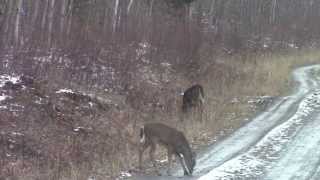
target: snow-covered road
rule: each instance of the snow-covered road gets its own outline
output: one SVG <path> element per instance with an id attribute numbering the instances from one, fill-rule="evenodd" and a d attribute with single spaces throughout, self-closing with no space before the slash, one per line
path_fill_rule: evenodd
<path id="1" fill-rule="evenodd" d="M 202 176 L 198 180 L 233 179 L 255 179 L 278 180 L 296 179 L 300 180 L 307 179 L 320 179 L 320 112 L 320 78 L 315 74 L 319 75 L 320 69 L 319 65 L 300 68 L 293 72 L 294 78 L 299 84 L 292 95 L 281 100 L 268 110 L 255 118 L 247 125 L 235 132 L 232 136 L 210 148 L 197 162 L 197 168 L 194 175 Z"/>
<path id="2" fill-rule="evenodd" d="M 207 151 L 198 156 L 196 168 L 192 179 L 205 180 L 239 180 L 243 179 L 272 180 L 284 180 L 295 179 L 299 180 L 310 179 L 316 180 L 320 179 L 320 64 L 296 69 L 293 73 L 294 78 L 298 85 L 295 88 L 292 95 L 281 99 L 266 111 L 257 116 L 249 123 L 224 140 L 209 147 Z M 175 176 L 181 176 L 182 172 L 177 170 Z M 163 179 L 175 179 L 166 177 L 158 178 Z M 138 178 L 136 179 L 155 179 L 154 178 Z"/>

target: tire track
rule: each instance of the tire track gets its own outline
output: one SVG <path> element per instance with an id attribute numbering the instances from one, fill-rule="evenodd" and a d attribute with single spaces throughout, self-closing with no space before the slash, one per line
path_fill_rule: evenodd
<path id="1" fill-rule="evenodd" d="M 199 166 L 196 171 L 199 175 L 205 173 L 209 169 L 215 168 L 207 174 L 200 178 L 201 180 L 210 179 L 261 179 L 270 169 L 274 169 L 274 175 L 270 174 L 270 179 L 277 175 L 277 171 L 274 167 L 277 167 L 276 162 L 282 162 L 283 165 L 279 164 L 280 169 L 286 164 L 286 157 L 283 153 L 287 151 L 292 153 L 294 156 L 288 155 L 287 160 L 291 157 L 296 157 L 295 152 L 300 152 L 294 150 L 295 144 L 299 147 L 299 137 L 308 136 L 306 132 L 313 132 L 307 128 L 310 122 L 316 124 L 317 122 L 309 120 L 316 115 L 320 102 L 320 92 L 316 91 L 316 88 L 319 87 L 318 81 L 312 77 L 312 71 L 320 69 L 319 65 L 296 69 L 293 74 L 295 79 L 299 84 L 294 94 L 289 97 L 286 101 L 282 100 L 274 106 L 268 111 L 263 113 L 246 126 L 237 131 L 229 138 L 223 142 L 213 146 L 209 153 L 202 156 L 198 161 Z M 319 162 L 316 158 L 314 162 Z M 315 128 L 314 133 L 318 129 Z M 314 143 L 318 141 L 316 139 Z M 280 170 L 278 172 L 281 174 Z"/>

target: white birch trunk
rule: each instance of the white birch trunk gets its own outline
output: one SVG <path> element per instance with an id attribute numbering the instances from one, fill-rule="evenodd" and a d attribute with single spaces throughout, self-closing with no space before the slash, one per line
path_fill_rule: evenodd
<path id="1" fill-rule="evenodd" d="M 187 4 L 189 5 L 186 5 L 186 9 L 187 15 L 189 20 L 192 20 L 192 16 L 194 9 L 191 4 Z"/>
<path id="2" fill-rule="evenodd" d="M 47 13 L 48 7 L 48 1 L 47 0 L 43 0 L 45 4 L 43 13 L 42 18 L 41 25 L 41 29 L 44 30 L 46 22 Z"/>
<path id="3" fill-rule="evenodd" d="M 118 14 L 119 0 L 115 0 L 114 12 L 113 23 L 113 31 L 111 32 L 115 33 L 118 19 Z"/>
<path id="4" fill-rule="evenodd" d="M 12 23 L 11 25 L 12 19 L 11 21 L 12 17 L 12 10 L 14 9 L 13 6 L 13 0 L 9 0 L 8 5 L 8 10 L 6 14 L 6 17 L 4 31 L 6 35 L 7 33 L 7 37 L 4 38 L 5 45 L 6 44 L 8 44 L 8 40 L 9 41 L 13 40 L 10 38 L 12 38 L 12 34 L 11 32 L 13 31 L 10 31 L 10 27 L 12 27 Z"/>
<path id="5" fill-rule="evenodd" d="M 48 23 L 48 43 L 51 48 L 52 39 L 53 35 L 52 26 L 53 28 L 53 24 L 54 18 L 53 20 L 54 10 L 55 0 L 50 0 L 50 5 L 48 21 L 49 25 Z"/>
<path id="6" fill-rule="evenodd" d="M 129 14 L 131 7 L 133 3 L 133 0 L 130 0 L 127 8 L 127 14 Z"/>
<path id="7" fill-rule="evenodd" d="M 274 23 L 276 18 L 276 12 L 277 0 L 272 0 L 271 15 L 271 23 Z"/>
<path id="8" fill-rule="evenodd" d="M 62 37 L 64 28 L 65 23 L 66 13 L 66 8 L 67 0 L 62 0 L 61 10 L 60 13 L 60 18 L 61 16 L 60 21 L 60 34 Z"/>
<path id="9" fill-rule="evenodd" d="M 37 18 L 38 17 L 39 7 L 40 1 L 38 0 L 34 0 L 34 11 L 32 17 L 31 24 L 32 22 L 33 27 L 35 27 Z"/>
<path id="10" fill-rule="evenodd" d="M 22 25 L 20 25 L 22 10 L 22 0 L 18 0 L 17 3 L 17 11 L 15 23 L 15 29 L 14 33 L 15 45 L 18 45 L 19 46 L 21 42 L 20 39 L 22 39 L 18 36 L 20 36 L 20 30 L 21 32 L 20 27 Z"/>
<path id="11" fill-rule="evenodd" d="M 70 0 L 69 6 L 68 9 L 68 20 L 67 29 L 67 33 L 66 33 L 68 37 L 69 37 L 71 30 L 72 23 L 73 9 L 72 10 L 73 4 L 73 0 Z"/>
<path id="12" fill-rule="evenodd" d="M 93 12 L 92 13 L 92 9 L 90 9 L 89 13 L 88 11 L 88 16 L 86 18 L 85 25 L 84 36 L 86 40 L 89 36 L 90 22 L 91 17 Z"/>
<path id="13" fill-rule="evenodd" d="M 154 0 L 151 0 L 149 12 L 149 15 L 151 18 L 153 9 Z"/>
<path id="14" fill-rule="evenodd" d="M 214 14 L 215 6 L 215 0 L 212 0 L 211 2 L 209 14 L 209 24 L 210 28 L 214 26 L 212 25 L 216 25 L 214 24 L 213 23 Z"/>
<path id="15" fill-rule="evenodd" d="M 109 21 L 108 12 L 108 5 L 105 7 L 104 16 L 103 31 L 103 33 L 106 33 L 107 31 Z"/>

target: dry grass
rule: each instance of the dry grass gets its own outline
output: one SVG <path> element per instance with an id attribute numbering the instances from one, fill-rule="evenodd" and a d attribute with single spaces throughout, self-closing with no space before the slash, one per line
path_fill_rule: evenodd
<path id="1" fill-rule="evenodd" d="M 313 50 L 305 50 L 297 52 L 291 52 L 287 54 L 281 54 L 275 55 L 269 54 L 265 55 L 241 57 L 237 56 L 233 57 L 217 59 L 213 60 L 216 62 L 205 68 L 206 70 L 202 72 L 204 75 L 199 82 L 205 86 L 206 100 L 206 106 L 204 122 L 197 121 L 198 116 L 194 115 L 187 119 L 182 124 L 175 120 L 168 121 L 172 127 L 172 121 L 176 122 L 175 127 L 184 132 L 191 143 L 194 149 L 204 148 L 208 145 L 220 140 L 237 129 L 242 126 L 259 111 L 264 109 L 257 107 L 254 108 L 248 101 L 254 98 L 262 96 L 269 96 L 275 98 L 289 94 L 293 85 L 291 77 L 291 73 L 294 68 L 305 65 L 319 63 L 320 61 L 320 52 Z M 165 151 L 163 151 L 156 156 L 160 159 L 165 159 Z M 182 81 L 184 85 L 192 83 Z"/>
<path id="2" fill-rule="evenodd" d="M 241 57 L 237 56 L 229 58 L 222 58 L 215 61 L 219 61 L 207 69 L 206 76 L 202 81 L 205 86 L 207 96 L 206 121 L 199 130 L 198 128 L 192 128 L 196 133 L 187 133 L 199 137 L 199 132 L 219 139 L 219 134 L 222 138 L 226 133 L 230 133 L 241 126 L 246 123 L 248 118 L 252 117 L 256 112 L 248 102 L 251 98 L 262 96 L 278 97 L 290 93 L 293 83 L 290 75 L 293 69 L 300 66 L 311 64 L 320 63 L 320 51 L 309 49 L 296 52 L 291 52 L 287 54 L 276 54 L 278 55 L 269 54 L 254 56 Z M 209 138 L 202 138 L 209 141 Z M 202 143 L 207 143 L 207 141 Z"/>
<path id="3" fill-rule="evenodd" d="M 93 130 L 82 136 L 75 134 L 57 134 L 53 139 L 37 140 L 37 133 L 33 131 L 30 134 L 34 136 L 35 143 L 46 143 L 48 152 L 53 158 L 46 158 L 51 162 L 44 163 L 47 167 L 35 164 L 42 162 L 35 159 L 29 160 L 37 163 L 22 167 L 20 160 L 2 167 L 2 173 L 13 179 L 57 179 L 86 180 L 93 175 L 97 180 L 108 179 L 114 179 L 122 171 L 135 169 L 137 165 L 137 147 L 139 128 L 144 122 L 159 121 L 175 127 L 184 132 L 195 150 L 221 139 L 246 123 L 248 118 L 252 117 L 257 111 L 247 101 L 258 96 L 269 96 L 273 97 L 282 96 L 289 93 L 292 86 L 290 74 L 294 68 L 308 64 L 320 63 L 320 52 L 313 50 L 302 50 L 298 52 L 291 52 L 286 54 L 250 56 L 216 57 L 212 59 L 204 57 L 200 61 L 200 70 L 198 81 L 188 79 L 182 75 L 176 74 L 174 82 L 163 88 L 163 92 L 153 91 L 146 86 L 136 90 L 138 94 L 133 93 L 132 96 L 137 106 L 141 106 L 141 99 L 151 99 L 156 96 L 164 107 L 147 109 L 135 109 L 127 104 L 121 105 L 122 109 L 114 109 L 107 112 L 91 112 L 94 114 L 86 118 L 79 116 L 72 126 L 90 126 Z M 177 95 L 180 87 L 187 87 L 195 82 L 200 83 L 204 86 L 206 97 L 206 104 L 203 122 L 198 122 L 196 113 L 180 123 L 179 117 L 181 102 L 181 96 Z M 54 131 L 63 132 L 65 127 L 53 121 L 49 121 L 50 128 L 48 132 Z M 156 159 L 164 159 L 166 151 L 160 151 Z M 145 164 L 147 173 L 153 173 L 152 168 Z M 104 92 L 95 92 L 96 95 L 103 96 Z M 123 97 L 112 97 L 122 102 Z M 139 93 L 139 91 L 147 91 L 147 93 Z M 145 153 L 145 159 L 149 158 Z M 25 164 L 30 163 L 26 159 Z M 7 164 L 3 161 L 3 165 Z"/>

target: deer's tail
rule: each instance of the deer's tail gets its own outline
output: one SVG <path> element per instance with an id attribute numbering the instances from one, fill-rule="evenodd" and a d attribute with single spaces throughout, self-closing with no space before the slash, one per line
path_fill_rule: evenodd
<path id="1" fill-rule="evenodd" d="M 205 99 L 203 94 L 200 95 L 200 100 L 203 105 L 205 103 Z"/>
<path id="2" fill-rule="evenodd" d="M 145 141 L 145 134 L 144 127 L 143 125 L 140 129 L 140 143 L 144 143 Z"/>

